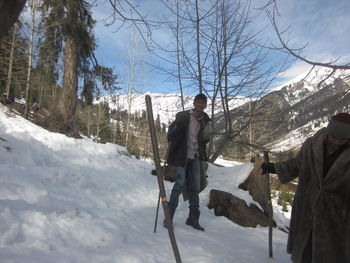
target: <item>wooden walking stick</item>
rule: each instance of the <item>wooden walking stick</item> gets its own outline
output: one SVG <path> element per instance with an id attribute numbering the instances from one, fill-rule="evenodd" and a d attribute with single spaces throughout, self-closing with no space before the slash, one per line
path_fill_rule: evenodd
<path id="1" fill-rule="evenodd" d="M 161 175 L 163 179 L 165 175 L 166 164 L 168 156 L 169 151 L 171 144 L 171 143 L 169 140 L 167 151 L 166 149 L 165 160 L 164 165 L 163 165 L 162 169 L 162 173 Z M 160 192 L 159 192 L 157 205 L 156 214 L 154 229 L 154 233 L 156 233 L 158 218 L 160 204 L 160 200 L 161 196 L 160 197 Z"/>
<path id="2" fill-rule="evenodd" d="M 177 245 L 176 240 L 171 221 L 170 211 L 167 200 L 164 184 L 164 180 L 161 176 L 161 170 L 160 159 L 157 140 L 155 127 L 154 122 L 152 106 L 151 97 L 148 95 L 145 96 L 146 103 L 147 115 L 149 124 L 149 128 L 151 137 L 153 151 L 155 166 L 156 164 L 156 170 L 157 178 L 159 189 L 160 201 L 162 202 L 162 206 L 164 211 L 169 237 L 171 243 L 175 258 L 177 263 L 181 263 L 181 259 L 179 251 Z"/>
<path id="3" fill-rule="evenodd" d="M 156 213 L 154 227 L 154 233 L 156 233 L 158 219 L 159 209 L 161 196 L 160 194 L 160 190 L 159 192 L 157 204 Z"/>
<path id="4" fill-rule="evenodd" d="M 273 257 L 272 238 L 273 217 L 273 211 L 271 199 L 270 182 L 270 176 L 268 171 L 266 174 L 266 185 L 268 202 L 267 203 L 268 214 L 269 230 L 269 257 L 271 258 Z M 268 151 L 265 151 L 263 152 L 264 156 L 264 162 L 269 163 L 269 156 Z"/>

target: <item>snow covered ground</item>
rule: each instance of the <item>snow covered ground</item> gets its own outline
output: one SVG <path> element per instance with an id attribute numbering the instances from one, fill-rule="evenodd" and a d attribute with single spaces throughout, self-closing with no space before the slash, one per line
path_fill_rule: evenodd
<path id="1" fill-rule="evenodd" d="M 97 144 L 88 139 L 72 139 L 60 134 L 51 133 L 33 124 L 18 116 L 12 117 L 5 114 L 6 108 L 0 103 L 0 263 L 104 263 L 175 262 L 167 231 L 162 225 L 163 213 L 160 209 L 157 232 L 153 232 L 158 193 L 157 180 L 149 174 L 153 168 L 151 161 L 134 159 L 122 146 L 110 144 Z M 206 228 L 205 232 L 196 231 L 184 223 L 188 212 L 187 203 L 181 202 L 174 218 L 175 234 L 181 257 L 183 262 L 204 263 L 208 262 L 253 263 L 275 262 L 282 263 L 291 261 L 286 251 L 287 234 L 274 228 L 273 238 L 274 259 L 268 259 L 268 227 L 245 228 L 235 224 L 224 217 L 216 217 L 213 210 L 209 210 L 206 206 L 209 198 L 209 191 L 214 188 L 231 192 L 249 202 L 253 202 L 248 193 L 237 187 L 246 178 L 252 168 L 250 163 L 240 164 L 221 161 L 228 167 L 218 167 L 210 165 L 208 172 L 209 186 L 200 194 L 201 204 L 201 214 L 200 223 Z M 171 190 L 172 184 L 166 182 L 167 193 Z M 274 218 L 283 218 L 277 212 Z"/>

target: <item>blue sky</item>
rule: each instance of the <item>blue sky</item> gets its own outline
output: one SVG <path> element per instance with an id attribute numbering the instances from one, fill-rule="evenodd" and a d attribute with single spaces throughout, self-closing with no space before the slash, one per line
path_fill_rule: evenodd
<path id="1" fill-rule="evenodd" d="M 350 62 L 350 45 L 350 20 L 348 16 L 350 9 L 350 0 L 305 0 L 291 1 L 277 0 L 279 13 L 278 22 L 280 28 L 285 29 L 290 26 L 289 30 L 285 36 L 293 47 L 301 47 L 308 44 L 302 53 L 309 59 L 326 62 L 332 59 L 340 58 L 339 63 Z M 94 11 L 93 15 L 97 22 L 95 33 L 98 40 L 98 48 L 96 52 L 97 57 L 102 64 L 113 68 L 120 77 L 122 88 L 130 84 L 130 52 L 137 51 L 137 63 L 140 63 L 140 59 L 150 63 L 162 65 L 156 57 L 140 47 L 136 49 L 131 49 L 132 43 L 142 42 L 127 25 L 118 30 L 119 24 L 115 24 L 109 27 L 105 27 L 105 19 L 112 13 L 109 4 L 104 1 L 98 1 L 99 5 Z M 135 73 L 134 84 L 139 92 L 147 92 L 145 91 L 164 93 L 178 92 L 178 84 L 172 79 L 165 77 L 155 70 L 151 70 L 147 66 L 143 65 L 141 70 Z M 157 0 L 136 1 L 138 10 L 149 17 L 156 19 L 165 14 L 165 7 Z M 274 83 L 271 88 L 291 79 L 308 70 L 309 66 L 299 61 L 290 60 L 285 71 L 280 74 L 279 82 Z M 169 40 L 169 32 L 163 29 L 152 31 L 152 36 L 164 43 Z M 278 44 L 275 34 L 269 25 L 264 31 L 263 36 L 271 43 Z M 257 28 L 270 24 L 265 13 L 260 12 L 255 24 Z M 259 7 L 268 0 L 252 0 L 252 7 Z M 203 0 L 199 2 L 204 5 L 207 0 Z"/>

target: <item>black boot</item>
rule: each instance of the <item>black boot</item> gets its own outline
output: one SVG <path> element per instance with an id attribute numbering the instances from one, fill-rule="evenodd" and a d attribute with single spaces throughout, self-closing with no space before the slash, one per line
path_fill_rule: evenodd
<path id="1" fill-rule="evenodd" d="M 172 225 L 174 215 L 176 208 L 174 208 L 168 204 L 168 206 L 170 213 L 170 219 Z M 166 219 L 164 219 L 163 224 L 164 227 L 167 228 Z"/>
<path id="2" fill-rule="evenodd" d="M 200 212 L 195 210 L 191 210 L 190 208 L 188 219 L 187 217 L 186 224 L 191 226 L 196 229 L 201 231 L 205 231 L 205 230 L 201 225 L 200 227 L 199 220 Z"/>

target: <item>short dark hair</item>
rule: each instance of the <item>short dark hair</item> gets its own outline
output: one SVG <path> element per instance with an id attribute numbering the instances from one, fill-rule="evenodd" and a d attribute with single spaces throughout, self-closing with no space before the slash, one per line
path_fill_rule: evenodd
<path id="1" fill-rule="evenodd" d="M 200 93 L 196 95 L 194 100 L 202 100 L 207 101 L 207 98 L 204 94 Z"/>

